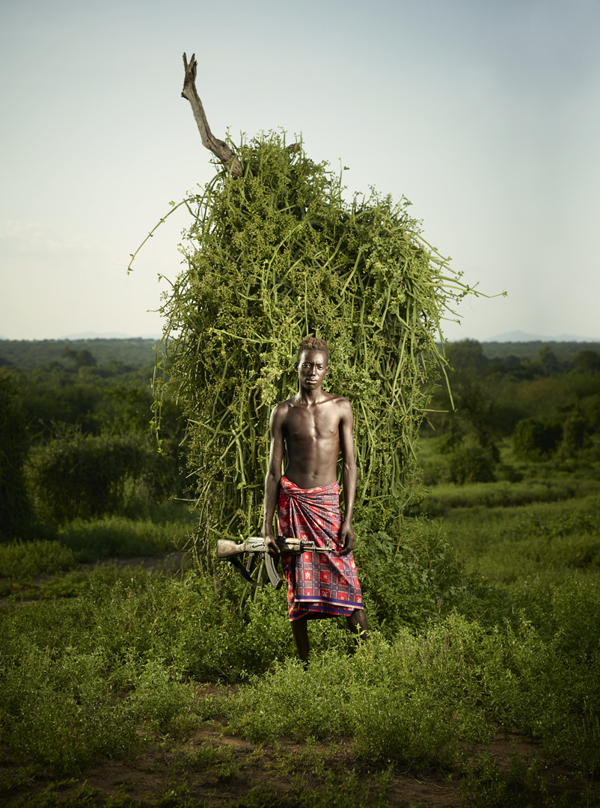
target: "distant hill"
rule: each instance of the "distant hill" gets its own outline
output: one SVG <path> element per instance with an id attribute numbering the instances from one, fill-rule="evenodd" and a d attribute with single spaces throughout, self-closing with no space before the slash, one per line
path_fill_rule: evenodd
<path id="1" fill-rule="evenodd" d="M 154 347 L 158 345 L 160 339 L 140 338 L 114 339 L 104 338 L 96 339 L 24 340 L 0 340 L 0 360 L 0 365 L 9 363 L 19 368 L 28 369 L 49 364 L 54 361 L 64 363 L 68 362 L 62 356 L 63 350 L 67 347 L 75 351 L 85 349 L 90 351 L 100 365 L 107 365 L 112 359 L 134 367 L 153 364 L 155 359 Z"/>
<path id="2" fill-rule="evenodd" d="M 553 337 L 529 334 L 521 331 L 513 331 L 494 336 L 488 340 L 481 341 L 483 344 L 491 342 L 496 343 L 502 343 L 511 342 L 524 343 L 541 342 L 545 343 L 564 342 L 584 342 L 588 344 L 595 342 L 600 342 L 600 339 L 564 334 Z"/>
<path id="3" fill-rule="evenodd" d="M 575 341 L 561 341 L 533 340 L 531 341 L 516 342 L 486 341 L 481 343 L 484 355 L 489 359 L 498 358 L 503 359 L 509 356 L 514 356 L 520 359 L 535 359 L 544 346 L 550 348 L 558 359 L 562 361 L 572 360 L 582 350 L 592 350 L 600 353 L 600 341 L 587 342 Z"/>

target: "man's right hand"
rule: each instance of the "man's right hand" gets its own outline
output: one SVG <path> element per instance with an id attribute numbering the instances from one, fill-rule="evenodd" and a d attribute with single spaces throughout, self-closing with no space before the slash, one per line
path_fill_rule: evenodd
<path id="1" fill-rule="evenodd" d="M 269 555 L 275 558 L 279 557 L 280 551 L 275 538 L 271 533 L 263 533 L 263 537 L 265 541 L 266 550 Z"/>

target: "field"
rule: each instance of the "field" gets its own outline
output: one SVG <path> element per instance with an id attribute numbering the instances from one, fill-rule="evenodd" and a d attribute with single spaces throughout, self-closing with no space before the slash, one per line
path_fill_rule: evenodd
<path id="1" fill-rule="evenodd" d="M 321 806 L 380 805 L 595 805 L 600 751 L 598 655 L 600 620 L 600 499 L 597 493 L 513 507 L 484 507 L 477 489 L 463 492 L 473 507 L 453 507 L 429 524 L 408 520 L 397 560 L 399 574 L 378 582 L 375 556 L 367 552 L 366 534 L 357 553 L 369 582 L 371 623 L 377 627 L 371 644 L 354 647 L 347 634 L 331 622 L 311 626 L 316 653 L 308 672 L 295 662 L 281 594 L 264 589 L 254 598 L 232 577 L 220 591 L 190 570 L 160 571 L 165 552 L 174 551 L 189 528 L 189 517 L 170 508 L 150 521 L 116 518 L 66 525 L 55 541 L 2 546 L 0 552 L 4 602 L 2 620 L 2 798 L 7 805 Z M 154 553 L 157 569 L 119 563 L 89 564 L 102 558 Z M 437 498 L 452 498 L 451 486 L 444 486 Z M 405 597 L 394 613 L 393 601 Z M 392 606 L 387 616 L 380 603 Z"/>
<path id="2" fill-rule="evenodd" d="M 462 376 L 453 386 L 464 405 L 455 417 L 431 416 L 435 432 L 423 429 L 419 450 L 426 488 L 421 503 L 383 528 L 377 508 L 364 508 L 357 518 L 357 557 L 372 633 L 371 642 L 357 644 L 337 621 L 316 621 L 310 627 L 313 655 L 307 671 L 297 662 L 282 592 L 248 586 L 226 566 L 200 575 L 184 551 L 197 517 L 168 494 L 182 491 L 181 478 L 154 463 L 141 432 L 149 399 L 136 388 L 136 373 L 116 365 L 106 372 L 83 353 L 79 365 L 40 369 L 20 378 L 30 446 L 23 473 L 34 511 L 15 514 L 15 530 L 23 524 L 23 537 L 0 542 L 0 804 L 14 806 L 218 806 L 223 808 L 385 806 L 591 806 L 600 804 L 600 462 L 595 433 L 597 370 L 542 374 L 539 366 L 518 365 L 521 376 Z M 558 434 L 547 401 L 552 387 L 563 439 L 548 451 L 518 444 L 513 406 L 522 422 L 540 418 L 542 438 Z M 64 457 L 76 457 L 80 475 L 53 489 L 52 476 Z M 99 451 L 118 459 L 106 464 L 113 477 L 84 477 L 83 468 L 96 468 Z M 43 430 L 52 406 L 63 415 L 66 428 Z M 82 512 L 68 515 L 56 505 L 57 492 Z M 478 408 L 467 408 L 473 378 L 479 379 Z M 104 512 L 92 512 L 103 490 L 110 494 Z M 85 500 L 85 484 L 93 485 L 97 497 Z M 569 396 L 577 397 L 577 410 L 567 408 Z M 173 418 L 173 445 L 180 439 Z M 586 430 L 573 431 L 581 417 Z"/>

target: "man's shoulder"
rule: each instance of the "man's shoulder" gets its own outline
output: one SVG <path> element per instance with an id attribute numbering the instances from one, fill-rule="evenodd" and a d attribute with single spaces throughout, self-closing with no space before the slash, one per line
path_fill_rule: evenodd
<path id="1" fill-rule="evenodd" d="M 286 416 L 290 408 L 294 405 L 294 396 L 288 399 L 275 405 L 271 413 L 271 418 L 281 418 Z"/>
<path id="2" fill-rule="evenodd" d="M 352 409 L 350 401 L 345 397 L 341 395 L 330 394 L 331 396 L 331 400 L 335 405 L 341 409 L 345 410 Z"/>

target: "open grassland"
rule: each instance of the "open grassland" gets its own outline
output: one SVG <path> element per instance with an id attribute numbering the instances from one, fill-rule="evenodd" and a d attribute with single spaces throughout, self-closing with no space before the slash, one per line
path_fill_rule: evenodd
<path id="1" fill-rule="evenodd" d="M 475 506 L 471 508 L 460 507 L 452 510 L 442 518 L 444 532 L 469 570 L 482 573 L 488 580 L 501 583 L 509 583 L 540 575 L 557 582 L 572 574 L 593 575 L 600 573 L 600 495 L 592 494 L 581 498 L 555 502 L 538 502 L 517 508 Z"/>

